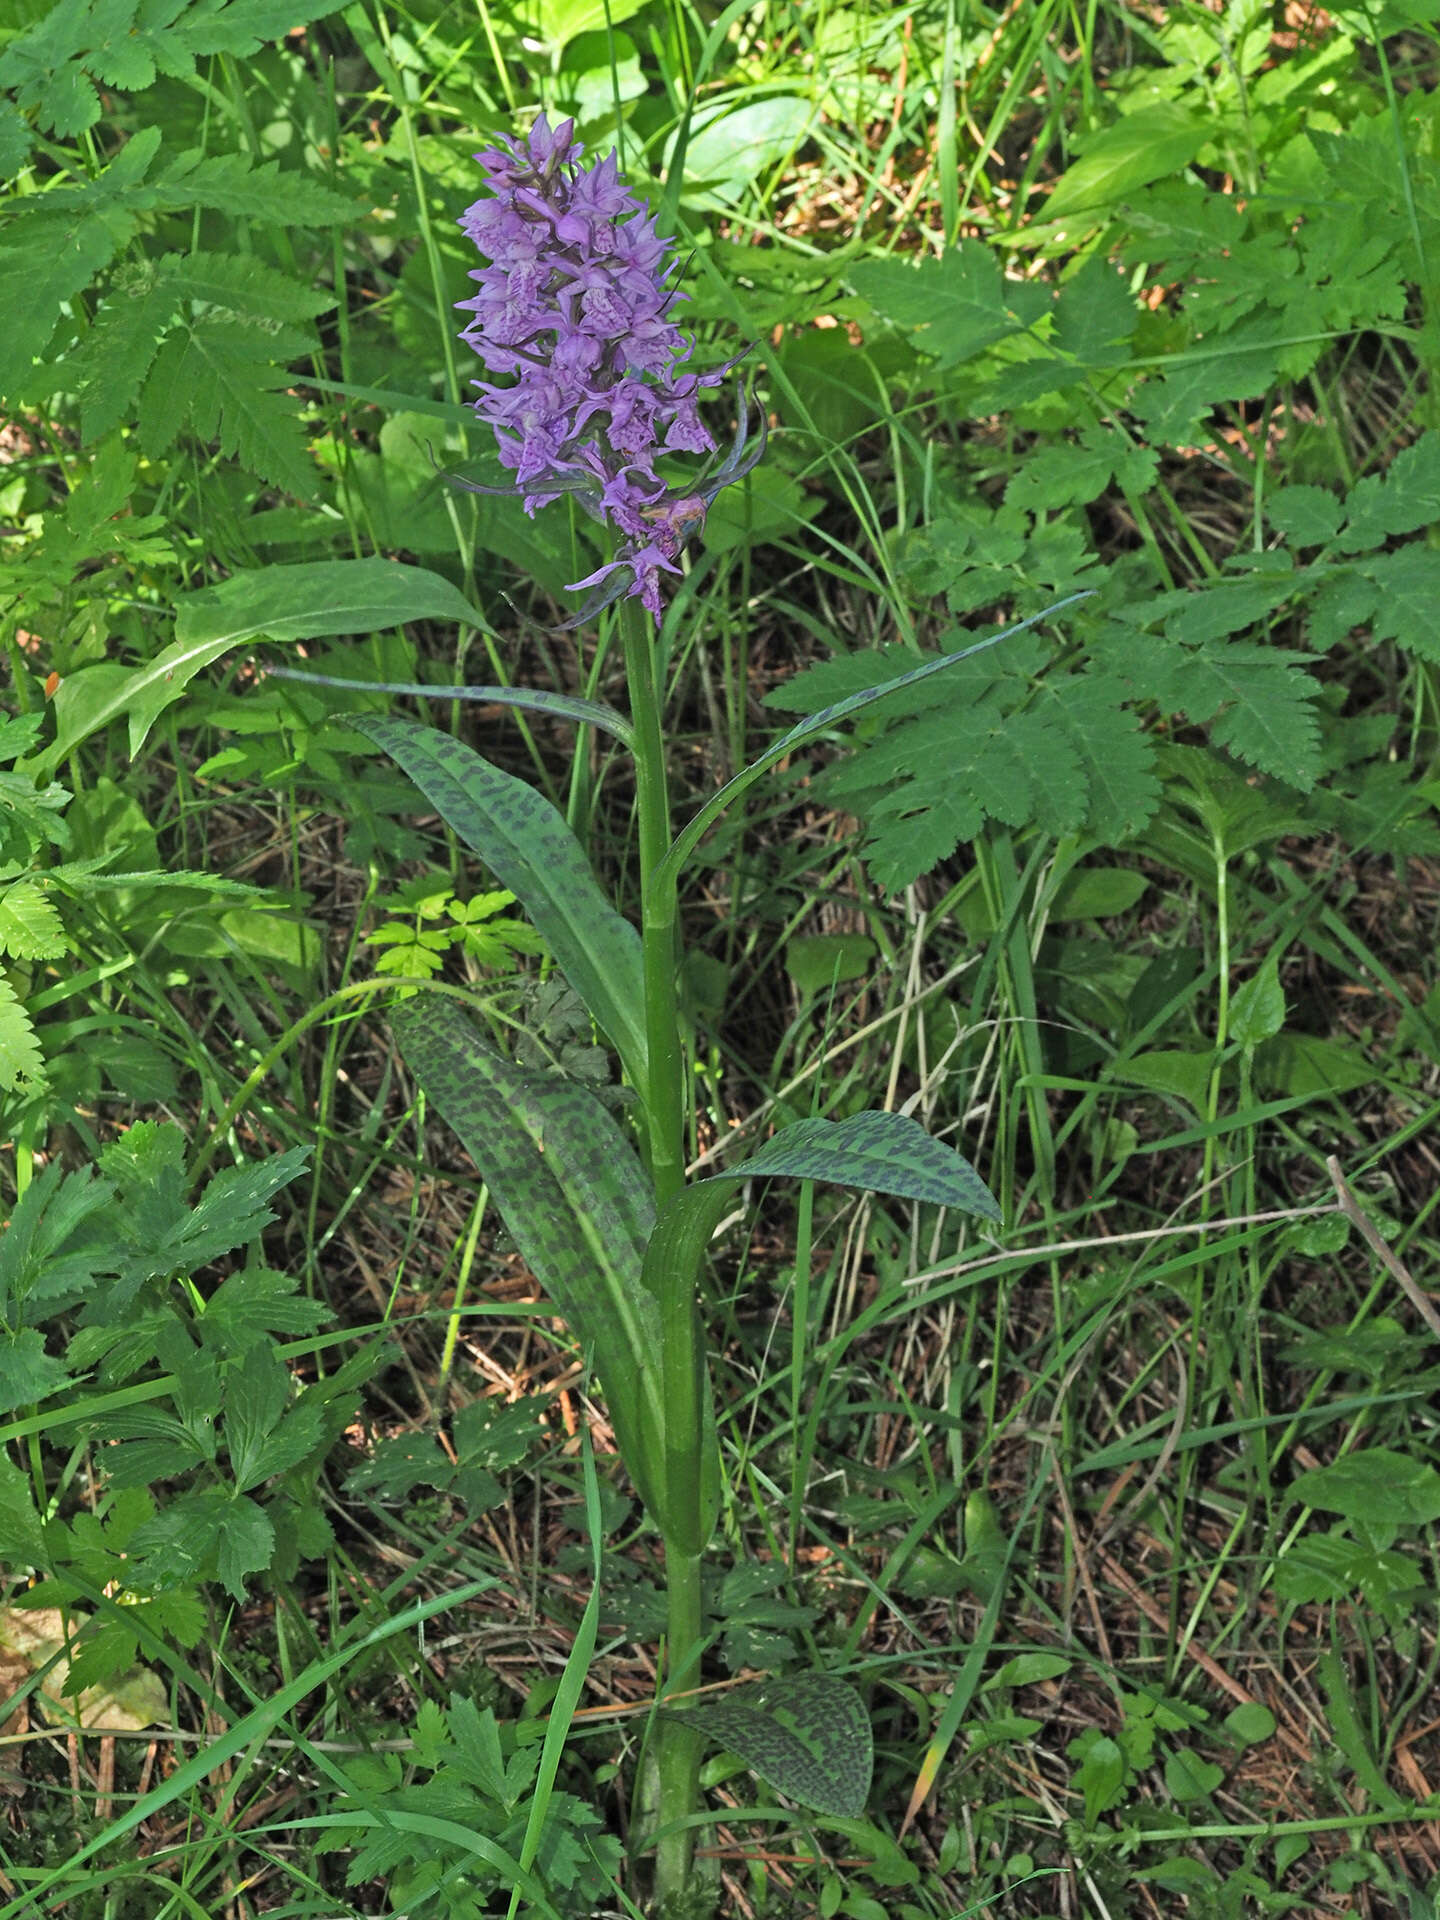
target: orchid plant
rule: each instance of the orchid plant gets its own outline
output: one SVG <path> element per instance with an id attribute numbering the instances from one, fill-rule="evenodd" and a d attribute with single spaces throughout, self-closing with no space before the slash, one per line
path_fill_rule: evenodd
<path id="1" fill-rule="evenodd" d="M 611 558 L 573 585 L 588 596 L 570 626 L 615 608 L 623 643 L 629 713 L 545 689 L 462 688 L 463 696 L 542 710 L 606 730 L 632 752 L 636 775 L 641 926 L 638 932 L 604 895 L 568 822 L 545 798 L 452 736 L 401 717 L 368 715 L 353 722 L 399 763 L 445 820 L 519 900 L 619 1060 L 634 1097 L 630 1135 L 588 1088 L 561 1075 L 524 1071 L 484 1039 L 450 988 L 436 982 L 393 1008 L 393 1032 L 419 1083 L 466 1144 L 517 1246 L 597 1368 L 624 1465 L 665 1546 L 668 1629 L 658 1740 L 654 1888 L 658 1907 L 675 1907 L 689 1883 L 703 1740 L 715 1737 L 811 1812 L 841 1820 L 862 1814 L 870 1777 L 869 1729 L 857 1695 L 829 1674 L 791 1675 L 717 1704 L 681 1703 L 697 1685 L 706 1641 L 700 1566 L 719 1513 L 723 1482 L 699 1288 L 706 1247 L 736 1182 L 783 1176 L 837 1183 L 1000 1220 L 996 1203 L 970 1164 L 897 1111 L 794 1122 L 742 1163 L 688 1182 L 683 1158 L 690 1069 L 677 999 L 677 883 L 685 861 L 715 818 L 771 765 L 852 712 L 1006 637 L 996 634 L 810 717 L 710 797 L 678 833 L 671 820 L 662 714 L 662 576 L 674 575 L 719 491 L 742 480 L 766 451 L 766 427 L 737 381 L 733 436 L 723 460 L 699 409 L 745 356 L 696 372 L 693 341 L 676 325 L 675 249 L 624 183 L 614 153 L 586 167 L 570 121 L 552 128 L 542 114 L 523 141 L 506 137 L 479 155 L 489 190 L 460 220 L 487 259 L 463 334 L 489 373 L 475 404 L 530 515 L 567 493 L 616 537 Z M 712 462 L 680 485 L 667 483 L 659 464 L 678 454 Z"/>

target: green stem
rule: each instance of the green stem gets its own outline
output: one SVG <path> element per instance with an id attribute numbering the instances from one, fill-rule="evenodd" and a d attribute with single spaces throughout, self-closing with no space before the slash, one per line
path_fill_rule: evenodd
<path id="1" fill-rule="evenodd" d="M 682 1190 L 684 1183 L 685 1071 L 676 987 L 678 894 L 675 862 L 668 862 L 670 824 L 663 730 L 655 669 L 655 635 L 642 608 L 627 599 L 620 613 L 634 738 L 642 896 L 642 934 L 648 1058 L 644 1108 L 647 1156 L 660 1210 Z M 702 1374 L 701 1330 L 693 1274 L 681 1271 L 662 1278 L 660 1360 L 666 1431 L 663 1468 L 665 1512 L 699 1516 L 701 1502 Z M 656 1904 L 663 1906 L 685 1891 L 690 1876 L 693 1836 L 688 1823 L 697 1805 L 701 1739 L 683 1719 L 667 1715 L 660 1723 L 658 1741 L 659 1819 L 655 1881 Z M 667 1588 L 667 1693 L 697 1682 L 702 1637 L 701 1550 L 692 1550 L 667 1537 L 665 1544 Z M 685 1531 L 698 1540 L 699 1523 Z"/>

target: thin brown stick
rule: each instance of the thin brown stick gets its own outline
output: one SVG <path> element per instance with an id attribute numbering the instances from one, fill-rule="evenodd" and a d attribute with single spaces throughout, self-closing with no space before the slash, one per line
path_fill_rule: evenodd
<path id="1" fill-rule="evenodd" d="M 1361 1208 L 1345 1178 L 1338 1159 L 1330 1155 L 1325 1163 L 1335 1188 L 1341 1212 L 1355 1225 L 1370 1248 L 1396 1281 L 1436 1339 L 1440 1341 L 1440 1312 L 1387 1244 L 1373 1223 Z"/>

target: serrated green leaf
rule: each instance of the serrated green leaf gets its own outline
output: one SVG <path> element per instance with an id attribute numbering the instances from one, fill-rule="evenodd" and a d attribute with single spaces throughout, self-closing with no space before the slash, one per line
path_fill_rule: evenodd
<path id="1" fill-rule="evenodd" d="M 238 219 L 304 227 L 353 223 L 364 214 L 364 206 L 291 169 L 283 172 L 276 161 L 254 167 L 246 155 L 237 152 L 211 154 L 192 149 L 175 157 L 153 183 L 154 206 L 171 210 L 194 206 L 210 208 Z"/>
<path id="2" fill-rule="evenodd" d="M 455 737 L 398 717 L 363 715 L 350 722 L 391 755 L 450 826 L 524 906 L 557 964 L 619 1053 L 631 1082 L 643 1092 L 646 1085 L 646 1040 L 642 958 L 638 933 L 606 900 L 569 825 L 549 801 L 524 782 L 500 771 Z"/>
<path id="3" fill-rule="evenodd" d="M 230 1503 L 223 1511 L 216 1561 L 218 1576 L 233 1600 L 242 1601 L 246 1598 L 246 1576 L 266 1570 L 270 1566 L 275 1550 L 274 1526 L 265 1511 L 246 1496 Z"/>
<path id="4" fill-rule="evenodd" d="M 246 1269 L 224 1280 L 207 1303 L 198 1327 L 202 1340 L 236 1356 L 272 1335 L 311 1333 L 331 1317 L 323 1305 L 299 1294 L 297 1277 L 268 1269 Z"/>
<path id="5" fill-rule="evenodd" d="M 1351 1452 L 1331 1466 L 1298 1473 L 1291 1485 L 1290 1493 L 1310 1507 L 1378 1525 L 1428 1526 L 1440 1519 L 1440 1473 L 1428 1462 L 1383 1446 Z"/>
<path id="6" fill-rule="evenodd" d="M 31 1328 L 16 1332 L 0 1331 L 0 1414 L 7 1414 L 20 1407 L 42 1400 L 68 1383 L 71 1377 L 64 1363 L 47 1353 L 44 1334 Z"/>
<path id="7" fill-rule="evenodd" d="M 75 359 L 80 385 L 82 439 L 87 443 L 99 439 L 132 413 L 134 404 L 174 315 L 178 296 L 166 260 L 152 271 L 111 286 Z"/>
<path id="8" fill-rule="evenodd" d="M 17 959 L 28 960 L 57 958 L 68 950 L 69 944 L 53 900 L 35 882 L 21 881 L 7 888 L 0 895 L 0 951 Z"/>
<path id="9" fill-rule="evenodd" d="M 129 237 L 128 229 L 113 216 L 56 214 L 40 208 L 15 224 L 0 243 L 0 299 L 8 319 L 0 340 L 0 395 L 28 392 L 33 359 L 42 352 L 56 324 L 62 304 L 86 287 Z"/>
<path id="10" fill-rule="evenodd" d="M 830 1675 L 803 1672 L 739 1690 L 727 1697 L 700 1702 L 675 1715 L 733 1752 L 773 1787 L 812 1811 L 848 1818 L 863 1814 L 873 1772 L 873 1735 L 863 1702 L 854 1689 Z"/>
<path id="11" fill-rule="evenodd" d="M 49 1564 L 41 1521 L 35 1506 L 33 1492 L 28 1478 L 6 1455 L 0 1455 L 0 1562 L 13 1572 L 23 1567 L 44 1568 Z"/>
<path id="12" fill-rule="evenodd" d="M 1363 574 L 1377 592 L 1373 616 L 1373 638 L 1392 639 L 1425 662 L 1440 663 L 1440 627 L 1435 616 L 1440 600 L 1440 552 L 1416 542 L 1365 561 Z"/>
<path id="13" fill-rule="evenodd" d="M 288 355 L 276 338 L 244 322 L 214 313 L 200 317 L 189 331 L 185 361 L 177 376 L 185 382 L 192 430 L 201 441 L 215 441 L 223 456 L 237 458 L 246 470 L 303 499 L 313 495 L 317 475 L 305 452 L 304 438 L 294 401 L 279 391 L 292 385 L 292 377 L 276 361 L 292 357 L 304 347 L 292 341 Z"/>
<path id="14" fill-rule="evenodd" d="M 43 1056 L 28 1012 L 8 982 L 0 977 L 0 1087 L 9 1092 L 23 1084 L 39 1085 L 45 1079 Z"/>
<path id="15" fill-rule="evenodd" d="M 1031 326 L 1050 305 L 1050 296 L 1043 286 L 1003 277 L 997 253 L 980 241 L 965 239 L 938 258 L 926 258 L 915 266 L 892 260 L 863 261 L 850 269 L 851 282 L 877 313 L 898 327 L 919 329 L 913 344 L 946 367 L 963 363 L 990 346 Z"/>
<path id="16" fill-rule="evenodd" d="M 1297 485 L 1281 488 L 1267 495 L 1264 505 L 1267 519 L 1275 530 L 1288 536 L 1298 548 L 1328 545 L 1335 537 L 1341 521 L 1341 504 L 1333 493 L 1317 486 Z"/>
<path id="17" fill-rule="evenodd" d="M 232 1368 L 226 1376 L 224 1431 L 235 1486 L 242 1494 L 298 1464 L 324 1440 L 324 1434 L 318 1406 L 303 1403 L 288 1412 L 293 1386 L 287 1369 L 271 1345 L 257 1343 L 249 1348 L 241 1365 Z"/>

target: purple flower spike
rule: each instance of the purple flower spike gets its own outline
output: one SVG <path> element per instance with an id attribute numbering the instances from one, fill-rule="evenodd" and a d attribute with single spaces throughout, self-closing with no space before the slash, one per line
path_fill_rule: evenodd
<path id="1" fill-rule="evenodd" d="M 656 459 L 671 452 L 713 454 L 716 445 L 697 412 L 701 391 L 718 385 L 744 354 L 704 374 L 685 370 L 694 344 L 668 317 L 684 294 L 668 286 L 674 242 L 660 238 L 644 206 L 625 189 L 614 152 L 583 169 L 571 120 L 552 130 L 542 113 L 523 142 L 507 137 L 478 155 L 494 196 L 469 207 L 459 223 L 492 264 L 471 274 L 479 293 L 460 305 L 474 315 L 462 334 L 492 374 L 512 376 L 508 386 L 478 381 L 477 414 L 495 430 L 500 462 L 516 476 L 514 489 L 490 489 L 446 475 L 470 491 L 520 493 L 530 514 L 565 492 L 622 536 L 613 560 L 575 586 L 595 588 L 572 627 L 624 595 L 637 596 L 658 623 L 661 617 L 660 573 L 678 573 L 679 550 L 700 529 L 716 493 L 751 470 L 765 450 L 765 419 L 750 450 L 748 397 L 740 392 L 736 441 L 723 463 L 696 481 L 670 490 L 655 472 Z"/>

